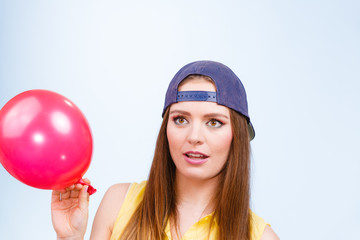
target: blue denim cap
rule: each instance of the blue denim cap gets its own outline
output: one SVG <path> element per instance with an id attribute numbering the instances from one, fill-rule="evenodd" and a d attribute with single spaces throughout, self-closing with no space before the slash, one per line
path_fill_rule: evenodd
<path id="1" fill-rule="evenodd" d="M 216 102 L 217 104 L 225 106 L 234 110 L 244 116 L 247 119 L 250 141 L 255 137 L 255 131 L 250 120 L 248 112 L 248 107 L 246 93 L 243 85 L 240 80 L 230 68 L 220 63 L 212 61 L 196 61 L 186 65 L 177 72 L 171 81 L 167 90 L 164 107 L 162 115 L 163 117 L 166 110 L 171 104 L 182 101 L 207 101 Z M 195 75 L 193 74 L 207 76 L 211 78 L 215 84 L 216 88 L 216 92 L 196 91 L 184 91 L 178 92 L 178 87 L 181 82 L 190 75 Z"/>

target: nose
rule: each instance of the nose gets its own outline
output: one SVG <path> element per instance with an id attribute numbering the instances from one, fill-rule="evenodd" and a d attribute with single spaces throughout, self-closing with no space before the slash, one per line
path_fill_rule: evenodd
<path id="1" fill-rule="evenodd" d="M 193 123 L 189 129 L 188 139 L 187 139 L 190 144 L 197 145 L 204 143 L 204 137 L 202 129 L 200 124 L 194 123 L 194 125 Z"/>

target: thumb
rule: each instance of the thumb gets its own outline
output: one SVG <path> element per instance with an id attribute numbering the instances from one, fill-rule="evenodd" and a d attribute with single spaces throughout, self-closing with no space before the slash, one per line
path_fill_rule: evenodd
<path id="1" fill-rule="evenodd" d="M 88 208 L 89 204 L 89 195 L 87 191 L 88 190 L 88 186 L 86 185 L 84 185 L 81 190 L 79 196 L 79 207 L 84 210 Z"/>

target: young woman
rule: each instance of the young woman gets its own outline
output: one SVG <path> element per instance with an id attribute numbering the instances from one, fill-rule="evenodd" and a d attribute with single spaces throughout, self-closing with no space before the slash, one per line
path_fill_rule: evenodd
<path id="1" fill-rule="evenodd" d="M 250 193 L 249 181 L 250 167 L 250 141 L 255 135 L 248 113 L 245 89 L 237 76 L 227 67 L 220 63 L 209 61 L 197 61 L 189 64 L 180 69 L 171 82 L 167 91 L 163 115 L 163 120 L 158 137 L 153 161 L 148 180 L 140 183 L 114 185 L 106 193 L 100 205 L 95 217 L 91 234 L 91 239 L 117 240 L 170 239 L 178 240 L 182 239 L 261 240 L 274 240 L 278 238 L 267 223 L 249 209 Z M 87 223 L 89 197 L 87 193 L 87 187 L 77 184 L 61 191 L 52 191 L 52 220 L 58 239 L 84 239 Z"/>

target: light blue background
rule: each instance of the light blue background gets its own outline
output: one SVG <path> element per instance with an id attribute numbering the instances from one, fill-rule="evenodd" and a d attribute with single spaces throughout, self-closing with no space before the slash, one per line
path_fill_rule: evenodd
<path id="1" fill-rule="evenodd" d="M 360 198 L 359 187 L 360 153 L 360 95 L 360 3 L 354 0 L 306 1 L 275 0 L 271 1 L 165 1 L 23 0 L 0 0 L 0 107 L 17 94 L 26 90 L 38 88 L 59 92 L 77 104 L 87 117 L 92 129 L 94 140 L 93 161 L 86 175 L 98 190 L 91 198 L 88 238 L 95 212 L 107 188 L 118 182 L 141 181 L 147 177 L 161 120 L 162 105 L 168 83 L 178 69 L 188 62 L 203 59 L 220 61 L 229 66 L 242 80 L 247 90 L 250 115 L 257 134 L 252 144 L 253 173 L 252 178 L 252 209 L 267 220 L 282 239 L 357 239 L 360 226 Z M 50 191 L 32 188 L 19 182 L 0 167 L 0 239 L 8 240 L 29 239 L 55 239 L 50 213 Z"/>

